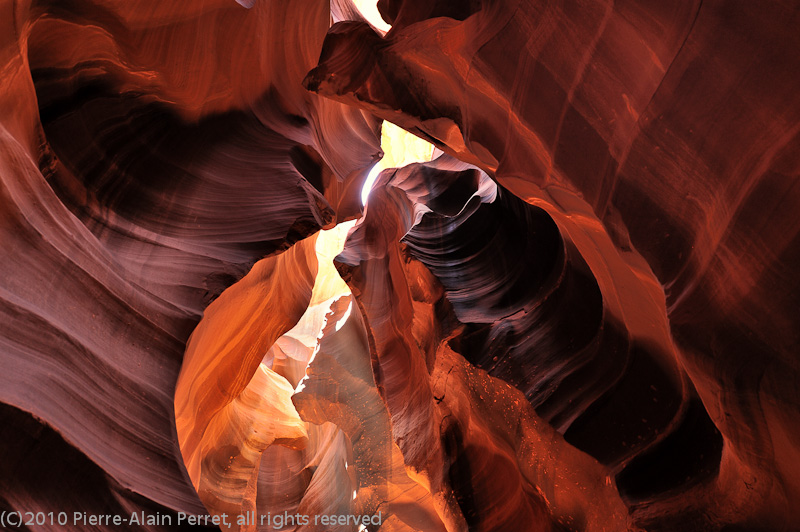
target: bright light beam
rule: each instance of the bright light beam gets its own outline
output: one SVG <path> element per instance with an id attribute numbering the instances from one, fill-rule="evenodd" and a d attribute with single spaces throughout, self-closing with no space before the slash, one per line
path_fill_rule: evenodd
<path id="1" fill-rule="evenodd" d="M 353 3 L 361 14 L 370 24 L 384 32 L 386 32 L 392 27 L 384 21 L 377 8 L 377 0 L 354 0 Z"/>
<path id="2" fill-rule="evenodd" d="M 400 168 L 412 163 L 427 162 L 433 160 L 434 146 L 430 143 L 385 120 L 382 124 L 381 137 L 381 148 L 384 153 L 383 157 L 370 171 L 362 188 L 361 195 L 362 205 L 366 205 L 370 193 L 378 176 L 382 170 L 389 168 Z"/>
<path id="3" fill-rule="evenodd" d="M 361 197 L 362 205 L 366 205 L 369 194 L 378 176 L 383 169 L 379 162 L 374 165 L 370 171 L 364 184 L 361 193 Z"/>

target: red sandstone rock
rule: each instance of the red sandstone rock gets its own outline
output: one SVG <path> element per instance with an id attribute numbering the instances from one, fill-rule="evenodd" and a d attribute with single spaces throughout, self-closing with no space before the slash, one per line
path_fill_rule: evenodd
<path id="1" fill-rule="evenodd" d="M 217 1 L 180 5 L 140 0 L 129 2 L 0 2 L 0 235 L 4 248 L 0 281 L 0 420 L 0 510 L 108 513 L 372 514 L 382 512 L 382 530 L 794 530 L 799 517 L 800 457 L 798 222 L 799 10 L 781 2 L 568 2 L 380 0 L 378 8 L 392 28 L 385 36 L 363 21 L 349 1 Z M 331 280 L 311 293 L 318 265 L 312 234 L 361 215 L 360 190 L 371 164 L 379 157 L 379 119 L 389 120 L 434 143 L 447 154 L 430 163 L 384 171 L 336 263 L 353 295 L 339 297 Z M 271 530 L 269 526 L 244 525 L 233 530 Z"/>

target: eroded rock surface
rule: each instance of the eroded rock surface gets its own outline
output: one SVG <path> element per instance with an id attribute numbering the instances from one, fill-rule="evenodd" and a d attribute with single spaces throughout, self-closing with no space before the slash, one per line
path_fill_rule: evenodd
<path id="1" fill-rule="evenodd" d="M 164 2 L 0 1 L 0 234 L 4 247 L 0 284 L 1 399 L 0 510 L 113 513 L 382 515 L 382 531 L 797 530 L 800 497 L 799 222 L 800 10 L 789 3 L 701 1 L 679 3 L 380 0 L 378 10 L 392 27 L 386 34 L 363 20 L 350 0 Z M 397 124 L 438 147 L 435 161 L 382 171 L 364 209 L 360 190 L 380 152 L 380 120 Z M 324 231 L 349 220 L 335 243 L 321 249 Z M 262 523 L 230 527 L 236 530 L 275 530 Z M 332 530 L 312 523 L 297 530 Z"/>

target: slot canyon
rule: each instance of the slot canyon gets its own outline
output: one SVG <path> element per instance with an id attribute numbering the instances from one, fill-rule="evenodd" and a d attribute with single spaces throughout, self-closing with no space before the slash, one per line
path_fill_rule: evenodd
<path id="1" fill-rule="evenodd" d="M 398 532 L 717 532 L 800 531 L 800 3 L 776 0 L 193 0 L 0 0 L 0 361 L 0 506 L 2 530 Z"/>

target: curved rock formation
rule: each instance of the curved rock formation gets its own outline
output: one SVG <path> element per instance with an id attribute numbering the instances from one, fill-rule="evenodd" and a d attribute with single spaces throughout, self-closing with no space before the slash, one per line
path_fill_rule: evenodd
<path id="1" fill-rule="evenodd" d="M 5 370 L 0 385 L 1 401 L 29 413 L 62 435 L 64 452 L 85 456 L 85 471 L 98 480 L 74 486 L 73 499 L 97 501 L 113 497 L 122 508 L 149 507 L 171 512 L 206 513 L 187 477 L 175 434 L 173 396 L 186 342 L 207 305 L 263 257 L 278 253 L 321 228 L 360 213 L 359 191 L 369 165 L 379 154 L 378 122 L 370 116 L 296 88 L 316 61 L 329 20 L 328 2 L 261 3 L 250 10 L 228 1 L 178 7 L 144 1 L 128 3 L 3 2 L 0 6 L 2 45 L 3 97 L 0 103 L 0 169 L 4 242 L 0 332 Z M 21 470 L 8 479 L 3 497 L 16 510 L 62 511 L 58 491 L 14 491 L 27 478 Z M 9 454 L 9 459 L 49 463 L 48 446 L 32 447 L 24 454 Z M 22 430 L 32 422 L 11 412 L 5 419 Z M 111 486 L 107 495 L 97 496 L 98 486 Z M 284 38 L 298 45 L 283 47 Z M 289 30 L 288 20 L 300 21 Z"/>
<path id="2" fill-rule="evenodd" d="M 799 43 L 785 22 L 797 19 L 796 11 L 776 3 L 750 7 L 704 2 L 669 10 L 658 6 L 588 3 L 570 11 L 566 3 L 526 4 L 518 2 L 466 5 L 448 16 L 445 2 L 382 3 L 384 13 L 396 18 L 392 30 L 379 42 L 365 39 L 358 23 L 334 26 L 324 46 L 320 64 L 305 80 L 307 88 L 369 110 L 433 141 L 439 148 L 485 169 L 517 196 L 571 221 L 563 231 L 606 231 L 637 273 L 644 258 L 665 291 L 671 333 L 678 346 L 676 355 L 725 440 L 719 473 L 712 485 L 672 501 L 682 516 L 697 512 L 693 526 L 711 527 L 713 522 L 758 527 L 790 527 L 799 493 L 794 481 L 798 452 L 796 433 L 797 326 L 790 325 L 800 292 L 788 273 L 797 267 L 797 223 L 793 213 L 797 160 L 796 57 L 782 53 Z M 599 283 L 609 283 L 621 270 L 591 268 Z M 578 246 L 583 257 L 598 251 Z"/>
<path id="3" fill-rule="evenodd" d="M 800 497 L 799 243 L 800 95 L 800 9 L 788 3 L 495 1 L 379 0 L 376 7 L 387 25 L 366 21 L 352 0 L 213 0 L 197 3 L 0 0 L 0 236 L 4 245 L 0 283 L 1 403 L 0 511 L 228 516 L 228 530 L 647 531 L 796 530 Z M 382 119 L 434 144 L 435 160 L 378 172 L 381 155 Z M 380 516 L 380 524 L 320 524 L 314 516 Z M 181 529 L 173 523 L 130 524 L 130 530 Z M 365 206 L 361 188 L 378 175 Z M 248 513 L 271 520 L 234 522 Z M 54 529 L 85 530 L 75 520 Z"/>

